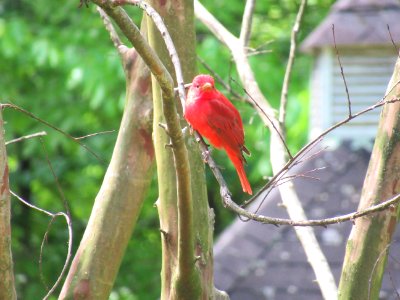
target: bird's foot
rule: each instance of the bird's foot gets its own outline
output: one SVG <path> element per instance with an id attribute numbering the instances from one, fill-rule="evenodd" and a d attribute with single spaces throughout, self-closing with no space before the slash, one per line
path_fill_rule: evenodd
<path id="1" fill-rule="evenodd" d="M 191 134 L 192 134 L 192 130 L 188 127 L 190 126 L 184 126 L 186 127 L 182 128 L 182 135 L 185 137 L 187 137 L 189 131 L 190 133 Z"/>
<path id="2" fill-rule="evenodd" d="M 204 163 L 207 163 L 210 157 L 211 151 L 212 150 L 208 149 L 202 152 L 202 158 Z"/>
<path id="3" fill-rule="evenodd" d="M 202 136 L 200 135 L 199 134 L 197 138 L 196 136 L 196 141 L 197 143 L 201 143 L 201 142 L 208 148 L 210 148 L 210 145 L 206 143 Z"/>

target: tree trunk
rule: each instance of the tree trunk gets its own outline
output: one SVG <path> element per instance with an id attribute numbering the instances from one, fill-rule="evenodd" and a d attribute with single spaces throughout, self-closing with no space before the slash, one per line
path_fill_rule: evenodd
<path id="1" fill-rule="evenodd" d="M 159 189 L 159 196 L 158 207 L 162 232 L 163 257 L 162 262 L 162 283 L 161 300 L 180 299 L 181 295 L 185 295 L 185 299 L 209 299 L 213 297 L 212 238 L 212 227 L 213 217 L 208 206 L 204 170 L 204 165 L 199 154 L 198 146 L 192 138 L 187 139 L 186 146 L 189 153 L 189 159 L 191 176 L 192 204 L 193 217 L 192 224 L 181 224 L 179 218 L 187 216 L 179 216 L 178 212 L 175 168 L 171 149 L 165 147 L 169 142 L 169 138 L 164 129 L 159 127 L 159 123 L 165 123 L 162 106 L 162 96 L 159 88 L 153 79 L 154 113 L 154 141 L 156 154 Z M 171 35 L 177 50 L 183 69 L 183 75 L 185 82 L 191 82 L 196 70 L 195 41 L 193 2 L 188 0 L 170 1 L 160 1 L 154 0 L 149 2 L 161 16 Z M 194 254 L 193 259 L 183 273 L 179 262 L 178 251 L 181 241 L 178 233 L 180 225 L 190 227 L 192 241 L 185 241 L 193 246 Z M 149 18 L 149 41 L 171 74 L 174 74 L 173 67 L 161 36 Z M 182 111 L 180 104 L 176 104 L 178 111 Z M 188 126 L 185 122 L 181 121 L 183 126 Z"/>
<path id="2" fill-rule="evenodd" d="M 4 131 L 2 113 L 2 109 L 0 109 L 0 299 L 12 300 L 17 299 L 14 283 L 13 266 L 11 247 L 11 226 L 10 222 L 11 216 L 9 183 L 9 179 L 6 148 L 5 146 Z"/>
<path id="3" fill-rule="evenodd" d="M 398 220 L 398 205 L 389 210 L 356 219 L 347 244 L 346 252 L 339 289 L 339 299 L 378 299 L 380 289 L 387 258 L 388 249 Z M 359 210 L 375 205 L 399 193 L 400 189 L 400 102 L 384 105 L 380 120 L 379 126 L 360 201 Z M 386 101 L 400 97 L 400 88 L 397 84 L 400 78 L 400 59 L 398 59 L 393 75 L 388 87 Z"/>
<path id="4" fill-rule="evenodd" d="M 61 293 L 60 299 L 91 299 L 95 300 L 108 299 L 127 245 L 132 233 L 153 174 L 154 152 L 151 135 L 150 73 L 143 62 L 132 49 L 125 53 L 123 60 L 127 81 L 127 99 L 115 148 L 101 188 L 98 194 L 85 232 Z"/>

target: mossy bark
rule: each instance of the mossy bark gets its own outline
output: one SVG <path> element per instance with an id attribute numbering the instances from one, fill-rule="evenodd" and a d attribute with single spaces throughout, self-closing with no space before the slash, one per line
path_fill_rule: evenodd
<path id="1" fill-rule="evenodd" d="M 127 245 L 131 237 L 134 228 L 147 190 L 150 184 L 154 168 L 154 150 L 151 136 L 152 126 L 152 112 L 150 74 L 144 63 L 133 50 L 129 50 L 123 56 L 124 67 L 127 79 L 127 91 L 125 107 L 114 151 L 102 185 L 97 197 L 86 229 L 78 250 L 76 254 L 59 299 L 91 299 L 95 300 L 108 299 Z"/>
<path id="2" fill-rule="evenodd" d="M 2 109 L 0 109 L 0 299 L 5 299 L 12 300 L 17 299 L 14 282 L 13 265 L 11 246 L 11 212 L 10 201 L 9 178 L 6 149 L 5 145 Z"/>
<path id="3" fill-rule="evenodd" d="M 358 299 L 378 299 L 383 275 L 385 268 L 390 243 L 397 224 L 400 209 L 396 206 L 388 210 L 361 218 L 355 220 L 347 245 L 345 258 L 339 288 L 339 299 L 345 300 Z M 381 114 L 379 126 L 361 197 L 359 208 L 361 210 L 384 201 L 400 192 L 400 102 L 385 105 Z M 397 83 L 400 79 L 400 59 L 398 59 L 392 78 L 388 86 L 386 100 L 400 98 L 400 87 Z"/>

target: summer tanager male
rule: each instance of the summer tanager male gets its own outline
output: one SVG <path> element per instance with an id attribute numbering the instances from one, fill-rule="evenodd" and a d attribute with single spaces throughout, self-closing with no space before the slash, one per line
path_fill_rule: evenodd
<path id="1" fill-rule="evenodd" d="M 235 167 L 241 183 L 243 191 L 252 195 L 252 190 L 245 173 L 244 167 L 245 159 L 242 153 L 251 154 L 244 144 L 244 133 L 242 121 L 239 112 L 225 96 L 215 88 L 213 76 L 205 75 L 199 75 L 194 78 L 191 86 L 188 92 L 185 108 L 185 117 L 189 124 L 202 136 L 208 139 L 213 146 L 220 149 L 224 149 Z"/>

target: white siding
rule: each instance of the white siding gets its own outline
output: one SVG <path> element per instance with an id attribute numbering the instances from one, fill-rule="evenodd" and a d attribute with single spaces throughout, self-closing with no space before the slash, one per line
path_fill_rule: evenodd
<path id="1" fill-rule="evenodd" d="M 313 138 L 319 135 L 323 130 L 323 129 L 328 127 L 331 122 L 331 115 L 327 109 L 323 107 L 330 106 L 332 98 L 332 56 L 330 48 L 324 48 L 316 59 L 312 73 L 311 86 L 311 93 L 310 109 L 311 113 L 310 126 L 310 137 Z"/>
<path id="2" fill-rule="evenodd" d="M 340 56 L 347 84 L 352 105 L 352 114 L 356 113 L 375 103 L 383 98 L 386 89 L 393 71 L 394 65 L 397 57 L 394 50 L 390 48 L 378 49 L 368 49 L 360 48 L 340 51 Z M 312 112 L 311 128 L 311 137 L 315 137 L 319 133 L 338 122 L 348 117 L 347 97 L 343 80 L 340 72 L 340 68 L 335 54 L 331 49 L 330 51 L 324 50 L 317 58 L 312 81 L 312 105 L 317 109 Z M 370 140 L 374 138 L 379 120 L 380 109 L 377 109 L 355 119 L 344 126 L 335 130 L 329 137 L 338 140 L 346 139 L 359 140 Z M 330 60 L 325 56 L 330 55 Z M 320 80 L 321 77 L 326 79 Z"/>

